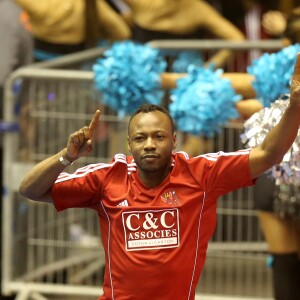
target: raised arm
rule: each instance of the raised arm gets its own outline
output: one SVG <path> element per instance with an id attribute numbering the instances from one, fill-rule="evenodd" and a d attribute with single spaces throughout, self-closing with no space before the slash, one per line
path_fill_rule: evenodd
<path id="1" fill-rule="evenodd" d="M 67 147 L 62 150 L 58 153 L 42 161 L 26 174 L 21 183 L 19 189 L 20 194 L 29 199 L 42 202 L 48 202 L 52 203 L 53 201 L 51 194 L 51 188 L 58 176 L 66 167 L 59 159 L 62 157 L 70 162 L 74 161 L 81 157 L 89 155 L 93 151 L 92 139 L 93 133 L 99 122 L 100 111 L 97 109 L 89 125 L 84 127 L 70 135 L 67 143 Z"/>
<path id="2" fill-rule="evenodd" d="M 298 53 L 293 75 L 290 93 L 290 101 L 278 124 L 269 132 L 261 145 L 253 149 L 250 154 L 250 165 L 251 173 L 253 178 L 258 176 L 262 173 L 266 171 L 274 165 L 281 162 L 285 154 L 291 146 L 296 138 L 300 122 L 300 53 Z"/>

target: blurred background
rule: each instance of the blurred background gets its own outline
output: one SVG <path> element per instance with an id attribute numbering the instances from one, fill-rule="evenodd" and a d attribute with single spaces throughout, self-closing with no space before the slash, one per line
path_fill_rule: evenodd
<path id="1" fill-rule="evenodd" d="M 95 65 L 115 43 L 130 41 L 158 50 L 166 64 L 166 72 L 187 73 L 189 65 L 217 70 L 221 69 L 226 73 L 247 73 L 250 65 L 264 54 L 277 53 L 286 47 L 296 44 L 300 38 L 298 22 L 298 1 L 202 0 L 0 0 L 0 41 L 1 159 L 2 170 L 1 175 L 2 190 L 1 213 L 1 299 L 96 299 L 101 293 L 102 278 L 105 266 L 97 216 L 93 210 L 69 210 L 58 214 L 53 206 L 29 201 L 18 194 L 18 186 L 23 176 L 34 164 L 64 148 L 68 134 L 88 123 L 95 110 L 101 106 L 102 112 L 93 156 L 77 161 L 69 168 L 70 172 L 88 163 L 109 162 L 115 153 L 127 153 L 126 141 L 128 116 L 104 102 L 105 92 L 95 88 Z M 269 222 L 260 211 L 270 211 L 257 206 L 257 198 L 268 197 L 261 192 L 267 189 L 272 198 L 274 188 L 263 183 L 262 187 L 241 189 L 221 198 L 218 203 L 218 221 L 214 235 L 209 245 L 206 264 L 197 291 L 197 299 L 276 299 L 275 282 L 281 282 L 288 290 L 292 279 L 299 283 L 300 274 L 299 259 L 288 264 L 290 257 L 297 249 L 286 249 L 282 238 L 279 249 L 277 238 L 269 244 Z M 233 151 L 244 147 L 240 137 L 243 132 L 244 118 L 238 117 L 223 125 L 213 137 L 197 137 L 191 140 L 187 132 L 178 131 L 179 145 L 176 150 L 183 150 L 188 144 L 191 155 L 208 151 Z M 163 88 L 162 103 L 167 108 L 171 102 L 172 87 Z M 283 217 L 278 217 L 275 213 L 276 224 L 291 232 Z M 299 291 L 294 291 L 286 300 L 298 300 Z M 292 228 L 299 228 L 299 215 L 292 223 Z M 280 262 L 280 266 L 274 272 L 274 261 Z M 286 273 L 295 278 L 283 281 Z M 132 53 L 137 63 L 140 58 Z M 278 230 L 272 236 L 279 234 L 283 231 Z"/>

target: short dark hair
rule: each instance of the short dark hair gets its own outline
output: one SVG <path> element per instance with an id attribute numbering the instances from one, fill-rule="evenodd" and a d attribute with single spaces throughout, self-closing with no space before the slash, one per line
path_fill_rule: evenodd
<path id="1" fill-rule="evenodd" d="M 137 114 L 142 113 L 147 113 L 155 111 L 159 111 L 165 114 L 169 119 L 171 123 L 173 134 L 175 131 L 175 127 L 173 119 L 167 109 L 161 106 L 153 104 L 143 104 L 139 106 L 139 107 L 131 116 L 129 120 L 128 127 L 128 131 L 132 120 Z"/>

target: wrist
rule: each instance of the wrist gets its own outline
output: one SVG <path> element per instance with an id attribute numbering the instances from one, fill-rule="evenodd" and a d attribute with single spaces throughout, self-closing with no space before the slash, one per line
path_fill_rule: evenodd
<path id="1" fill-rule="evenodd" d="M 59 154 L 59 159 L 60 163 L 64 165 L 65 166 L 67 166 L 73 164 L 73 163 L 76 159 L 70 157 L 67 153 L 67 152 L 66 148 L 62 150 Z"/>

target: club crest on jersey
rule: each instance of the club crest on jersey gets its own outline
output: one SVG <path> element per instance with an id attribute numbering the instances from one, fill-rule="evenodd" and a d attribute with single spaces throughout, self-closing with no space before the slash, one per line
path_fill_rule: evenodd
<path id="1" fill-rule="evenodd" d="M 177 206 L 181 205 L 181 203 L 175 191 L 166 191 L 168 192 L 164 192 L 162 196 L 161 194 L 161 199 L 164 203 L 174 207 Z"/>
<path id="2" fill-rule="evenodd" d="M 125 236 L 125 246 L 127 251 L 147 250 L 154 249 L 173 248 L 178 247 L 180 242 L 179 225 L 179 210 L 176 208 L 172 208 L 168 209 L 139 211 L 127 211 L 122 213 L 122 218 Z"/>

